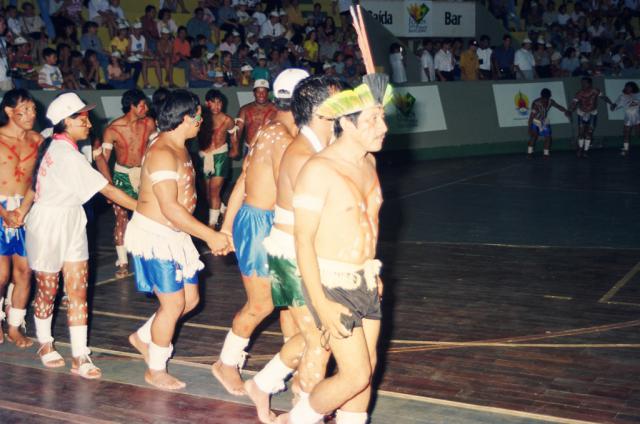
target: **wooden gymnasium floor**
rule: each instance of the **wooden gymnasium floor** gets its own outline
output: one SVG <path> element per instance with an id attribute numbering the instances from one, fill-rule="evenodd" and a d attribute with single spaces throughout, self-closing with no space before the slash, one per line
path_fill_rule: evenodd
<path id="1" fill-rule="evenodd" d="M 523 155 L 474 158 L 409 163 L 398 157 L 381 163 L 385 199 L 379 256 L 385 264 L 384 326 L 373 413 L 373 423 L 504 423 L 577 422 L 622 423 L 640 422 L 640 199 L 640 151 L 626 160 L 610 150 L 594 151 L 589 160 L 579 160 L 569 153 L 556 153 L 551 160 L 526 160 Z M 180 328 L 171 370 L 188 381 L 189 386 L 181 393 L 160 392 L 145 385 L 142 377 L 144 366 L 125 339 L 155 310 L 156 302 L 135 291 L 131 278 L 113 280 L 114 253 L 109 239 L 113 218 L 108 208 L 100 215 L 93 253 L 93 313 L 90 336 L 95 362 L 105 371 L 102 381 L 84 381 L 63 371 L 44 370 L 35 357 L 35 347 L 23 352 L 6 343 L 0 346 L 0 422 L 257 423 L 247 399 L 228 397 L 210 375 L 208 366 L 215 360 L 235 310 L 242 304 L 244 297 L 234 258 L 216 259 L 202 249 L 207 266 L 200 309 Z M 282 343 L 277 320 L 271 319 L 254 339 L 246 372 L 261 368 Z M 69 357 L 64 312 L 57 319 L 54 335 L 63 354 Z M 286 393 L 273 399 L 276 409 L 287 409 L 290 396 Z"/>

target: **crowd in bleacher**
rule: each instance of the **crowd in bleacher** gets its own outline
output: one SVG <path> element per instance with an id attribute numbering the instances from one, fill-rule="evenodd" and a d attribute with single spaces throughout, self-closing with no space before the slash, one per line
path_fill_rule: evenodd
<path id="1" fill-rule="evenodd" d="M 302 12 L 298 0 L 198 0 L 198 6 L 189 11 L 183 0 L 150 0 L 142 16 L 125 13 L 120 0 L 44 0 L 38 2 L 40 7 L 49 7 L 49 11 L 38 12 L 32 3 L 24 2 L 18 7 L 10 4 L 0 10 L 0 89 L 18 88 L 54 90 L 99 89 L 126 89 L 138 86 L 150 87 L 185 85 L 192 88 L 252 87 L 254 81 L 260 79 L 272 81 L 281 70 L 293 66 L 307 69 L 313 74 L 326 74 L 336 76 L 349 83 L 356 83 L 365 72 L 357 45 L 355 32 L 348 21 L 348 1 L 331 2 L 330 10 L 324 10 L 320 3 L 315 3 L 312 10 Z M 177 25 L 171 15 L 189 13 L 189 18 L 184 25 Z"/>
<path id="2" fill-rule="evenodd" d="M 511 35 L 506 34 L 502 40 L 490 40 L 485 36 L 464 43 L 460 40 L 424 40 L 420 54 L 423 71 L 423 81 L 493 79 L 528 79 L 602 75 L 629 78 L 640 76 L 640 0 L 576 0 L 572 1 L 550 0 L 489 0 L 488 5 L 493 14 L 502 20 L 506 30 L 520 36 L 518 48 Z"/>

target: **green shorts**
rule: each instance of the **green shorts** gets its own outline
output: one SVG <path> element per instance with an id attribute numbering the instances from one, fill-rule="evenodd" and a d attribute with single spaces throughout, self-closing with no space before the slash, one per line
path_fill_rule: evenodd
<path id="1" fill-rule="evenodd" d="M 116 171 L 114 171 L 112 177 L 113 185 L 123 191 L 130 196 L 137 200 L 138 198 L 138 192 L 134 188 L 131 182 L 128 174 Z"/>
<path id="2" fill-rule="evenodd" d="M 226 178 L 230 172 L 231 163 L 228 152 L 219 153 L 217 154 L 200 152 L 201 162 L 201 171 L 205 178 L 208 179 L 215 177 L 221 177 Z"/>
<path id="3" fill-rule="evenodd" d="M 267 254 L 268 262 L 271 278 L 271 287 L 273 303 L 275 307 L 300 307 L 306 305 L 302 290 L 302 282 L 296 261 L 278 256 L 274 256 Z"/>

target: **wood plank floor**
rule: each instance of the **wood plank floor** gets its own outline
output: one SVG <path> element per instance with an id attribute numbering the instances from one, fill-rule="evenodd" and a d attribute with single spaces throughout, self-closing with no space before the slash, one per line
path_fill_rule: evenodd
<path id="1" fill-rule="evenodd" d="M 510 156 L 426 162 L 402 166 L 387 163 L 382 171 L 387 201 L 382 214 L 383 232 L 379 255 L 385 265 L 384 323 L 380 347 L 380 363 L 375 382 L 379 390 L 569 419 L 603 423 L 640 423 L 640 299 L 639 180 L 640 159 L 622 160 L 612 152 L 594 152 L 590 162 L 576 160 L 572 155 L 557 155 L 550 161 L 529 161 Z M 112 216 L 103 213 L 94 251 L 101 253 L 95 262 L 90 343 L 94 347 L 132 353 L 125 340 L 157 307 L 156 301 L 136 292 L 131 278 L 112 281 L 113 263 L 108 231 Z M 201 307 L 181 326 L 175 345 L 177 359 L 210 365 L 217 357 L 232 316 L 245 300 L 234 257 L 216 258 L 204 253 L 207 270 L 202 283 Z M 81 382 L 87 401 L 61 406 L 55 411 L 83 415 L 96 408 L 95 419 L 144 422 L 127 403 L 132 399 L 158 404 L 158 421 L 180 422 L 186 403 L 195 402 L 190 422 L 205 421 L 211 405 L 188 399 L 171 398 L 171 409 L 164 402 L 166 394 L 149 389 L 106 382 Z M 268 320 L 254 339 L 247 368 L 257 371 L 279 348 L 282 341 L 275 316 Z M 59 376 L 37 396 L 7 393 L 0 396 L 2 401 L 48 408 L 55 404 L 57 383 L 70 388 L 70 376 Z M 58 422 L 66 420 L 54 414 L 45 418 L 32 411 L 24 415 L 0 402 L 0 422 Z M 44 371 L 13 368 L 0 364 L 0 375 L 37 387 Z M 253 410 L 244 406 L 214 405 L 234 423 L 253 419 Z M 55 338 L 68 340 L 63 312 L 56 319 Z M 426 406 L 424 423 L 473 421 L 430 417 Z"/>

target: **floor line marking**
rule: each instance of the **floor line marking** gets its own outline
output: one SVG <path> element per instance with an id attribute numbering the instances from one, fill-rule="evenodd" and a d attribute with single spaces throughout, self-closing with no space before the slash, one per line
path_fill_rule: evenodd
<path id="1" fill-rule="evenodd" d="M 129 273 L 125 276 L 119 277 L 115 277 L 97 282 L 95 284 L 96 287 L 100 286 L 117 281 L 126 279 L 130 277 L 134 276 L 134 273 Z"/>
<path id="2" fill-rule="evenodd" d="M 603 303 L 612 305 L 616 305 L 631 306 L 640 307 L 640 303 L 625 302 L 617 301 L 608 301 Z"/>
<path id="3" fill-rule="evenodd" d="M 598 424 L 593 422 L 570 419 L 546 415 L 495 407 L 471 404 L 462 402 L 445 400 L 423 396 L 383 390 L 378 389 L 378 393 L 391 398 L 416 401 L 421 403 L 441 405 L 464 409 L 473 410 L 492 413 L 498 415 L 504 415 L 522 417 L 536 419 L 551 422 L 567 424 Z M 100 353 L 110 354 L 116 356 L 125 356 L 143 360 L 141 355 L 109 349 L 92 347 L 92 351 Z M 210 370 L 209 365 L 190 362 L 181 360 L 171 359 L 171 362 L 189 367 Z M 243 374 L 255 375 L 256 371 L 242 370 Z M 58 342 L 58 344 L 69 347 L 70 343 Z M 191 394 L 190 395 L 202 397 L 203 396 Z"/>
<path id="4" fill-rule="evenodd" d="M 454 343 L 448 344 L 438 343 L 434 343 L 430 346 L 420 347 L 412 347 L 390 348 L 386 353 L 399 353 L 420 352 L 434 350 L 441 350 L 440 346 L 455 348 L 470 347 L 489 347 L 524 348 L 540 348 L 563 349 L 615 349 L 636 349 L 640 348 L 640 344 L 571 344 L 519 343 L 490 343 L 473 342 L 464 344 Z M 432 345 L 438 347 L 433 350 Z"/>
<path id="5" fill-rule="evenodd" d="M 68 422 L 80 424 L 116 424 L 118 421 L 113 421 L 98 419 L 87 415 L 83 415 L 54 410 L 54 409 L 40 407 L 35 405 L 2 400 L 0 400 L 0 409 L 10 410 L 27 414 L 40 416 L 43 417 L 64 420 Z"/>
<path id="6" fill-rule="evenodd" d="M 425 193 L 467 181 L 480 177 L 493 174 L 498 173 L 503 171 L 520 165 L 518 164 L 512 164 L 505 167 L 488 171 L 470 176 L 446 183 L 431 187 L 426 189 L 420 190 L 397 197 L 388 199 L 389 200 L 400 200 L 404 199 Z"/>
<path id="7" fill-rule="evenodd" d="M 618 291 L 622 289 L 640 270 L 640 262 L 638 262 L 631 270 L 610 289 L 598 302 L 601 303 L 608 302 L 612 297 L 616 295 Z"/>
<path id="8" fill-rule="evenodd" d="M 399 240 L 391 242 L 383 239 L 378 243 L 397 244 L 432 245 L 472 246 L 486 246 L 495 247 L 518 248 L 529 249 L 533 248 L 540 249 L 564 249 L 587 250 L 629 250 L 631 251 L 640 250 L 640 247 L 628 247 L 600 246 L 581 246 L 559 245 L 526 245 L 520 244 L 498 243 L 468 242 L 442 241 L 414 240 Z"/>
<path id="9" fill-rule="evenodd" d="M 486 187 L 506 188 L 513 189 L 527 189 L 544 190 L 557 191 L 580 192 L 599 193 L 614 194 L 635 195 L 639 195 L 639 192 L 623 191 L 597 190 L 581 189 L 577 189 L 554 187 L 540 187 L 527 185 L 519 186 L 503 185 L 501 186 L 488 184 L 478 183 L 460 183 L 463 185 Z"/>

